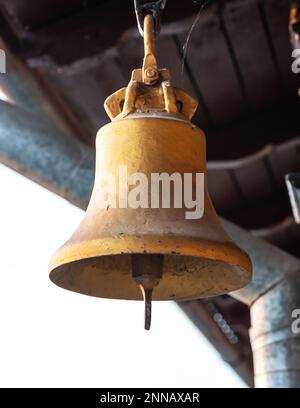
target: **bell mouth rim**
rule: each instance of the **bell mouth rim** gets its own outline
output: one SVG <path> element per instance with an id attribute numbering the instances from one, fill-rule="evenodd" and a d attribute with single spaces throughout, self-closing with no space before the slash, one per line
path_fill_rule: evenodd
<path id="1" fill-rule="evenodd" d="M 195 295 L 193 289 L 189 295 L 180 295 L 180 291 L 173 297 L 166 295 L 164 290 L 160 291 L 162 283 L 154 290 L 153 300 L 183 300 L 214 296 L 231 292 L 239 289 L 251 281 L 252 273 L 252 267 L 251 260 L 245 252 L 234 244 L 230 242 L 219 244 L 219 251 L 216 251 L 216 242 L 206 241 L 206 253 L 204 248 L 204 240 L 194 239 L 192 244 L 189 236 L 189 246 L 174 249 L 174 242 L 178 241 L 178 237 L 155 237 L 160 243 L 151 246 L 151 251 L 149 247 L 149 241 L 146 245 L 147 252 L 137 248 L 136 239 L 140 244 L 141 249 L 145 243 L 145 238 L 153 238 L 153 237 L 135 237 L 135 249 L 133 249 L 133 242 L 127 244 L 127 251 L 123 242 L 129 237 L 121 239 L 122 249 L 114 247 L 120 238 L 110 238 L 96 239 L 88 244 L 89 250 L 84 242 L 64 246 L 57 251 L 51 259 L 49 276 L 51 281 L 60 287 L 75 292 L 96 297 L 121 299 L 126 300 L 142 300 L 138 287 L 136 292 L 127 293 L 126 290 L 119 293 L 110 294 L 101 289 L 102 281 L 98 288 L 84 286 L 71 283 L 74 279 L 80 281 L 77 274 L 86 269 L 90 262 L 94 263 L 110 261 L 115 258 L 117 263 L 134 254 L 163 254 L 168 263 L 179 263 L 177 258 L 181 258 L 183 264 L 208 264 L 216 268 L 209 274 L 215 278 L 220 275 L 227 277 L 222 279 L 226 283 L 225 287 L 209 290 L 196 290 Z M 93 282 L 95 272 L 102 275 L 102 270 L 100 266 L 98 271 L 87 271 Z M 178 278 L 173 272 L 165 271 L 163 275 L 170 277 L 174 280 Z M 168 239 L 168 243 L 172 242 L 172 247 L 164 248 L 165 243 L 162 239 Z M 118 279 L 121 275 L 114 271 L 111 279 Z M 131 274 L 126 271 L 127 281 L 131 281 Z M 208 245 L 214 246 L 215 250 L 208 252 Z M 105 243 L 106 249 L 98 250 Z M 199 279 L 201 279 L 201 270 L 199 266 Z M 202 241 L 202 250 L 198 249 Z M 223 256 L 219 255 L 222 247 Z M 102 279 L 108 274 L 103 273 Z M 178 280 L 177 286 L 181 284 Z"/>
<path id="2" fill-rule="evenodd" d="M 103 256 L 141 254 L 155 254 L 197 257 L 226 262 L 240 267 L 246 270 L 247 272 L 252 273 L 252 263 L 249 255 L 232 241 L 222 242 L 217 242 L 212 240 L 195 238 L 187 236 L 182 236 L 132 235 L 126 235 L 120 234 L 116 236 L 99 238 L 93 240 L 83 241 L 76 243 L 68 244 L 68 242 L 57 250 L 51 258 L 49 268 L 49 272 L 61 265 L 81 260 Z M 182 244 L 184 240 L 186 244 Z"/>

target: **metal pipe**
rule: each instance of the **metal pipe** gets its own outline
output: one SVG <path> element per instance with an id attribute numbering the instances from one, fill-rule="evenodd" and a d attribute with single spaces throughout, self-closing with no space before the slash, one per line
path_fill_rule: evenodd
<path id="1" fill-rule="evenodd" d="M 275 287 L 256 301 L 251 308 L 252 327 L 250 333 L 252 347 L 254 359 L 255 375 L 255 383 L 256 387 L 282 388 L 300 388 L 300 335 L 292 332 L 292 311 L 298 309 L 300 304 L 300 281 L 299 277 L 284 279 L 280 284 Z"/>
<path id="2" fill-rule="evenodd" d="M 0 86 L 7 96 L 9 103 L 0 101 L 0 162 L 8 166 L 65 198 L 74 204 L 85 209 L 92 189 L 94 174 L 94 150 L 79 141 L 62 114 L 50 100 L 47 94 L 40 85 L 30 69 L 20 60 L 13 55 L 0 38 L 0 48 L 6 51 L 7 72 L 0 76 Z"/>
<path id="3" fill-rule="evenodd" d="M 0 101 L 0 162 L 15 170 L 68 200 L 81 208 L 85 209 L 92 190 L 94 175 L 94 150 L 74 138 L 70 137 L 56 128 L 50 126 L 49 123 L 45 124 L 41 118 L 7 102 Z"/>
<path id="4" fill-rule="evenodd" d="M 233 239 L 250 255 L 254 268 L 253 282 L 245 288 L 230 294 L 235 298 L 249 305 L 251 314 L 251 323 L 250 338 L 252 346 L 254 363 L 255 387 L 272 388 L 300 388 L 300 333 L 293 331 L 293 311 L 300 308 L 300 260 L 293 256 L 266 242 L 252 236 L 242 229 L 228 222 L 223 220 L 224 226 Z"/>

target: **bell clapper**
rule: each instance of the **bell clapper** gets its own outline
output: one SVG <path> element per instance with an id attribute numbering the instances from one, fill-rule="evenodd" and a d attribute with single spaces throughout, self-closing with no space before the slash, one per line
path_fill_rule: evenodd
<path id="1" fill-rule="evenodd" d="M 151 319 L 152 299 L 152 295 L 153 289 L 145 289 L 143 285 L 141 283 L 139 286 L 143 294 L 143 296 L 145 304 L 145 316 L 144 320 L 145 322 L 144 326 L 145 330 L 150 330 L 151 324 Z"/>
<path id="2" fill-rule="evenodd" d="M 145 306 L 145 324 L 144 326 L 145 330 L 150 330 L 151 322 L 151 311 L 152 293 L 154 289 L 159 283 L 162 277 L 163 261 L 163 255 L 155 255 L 135 254 L 131 256 L 132 258 L 132 275 L 133 279 L 139 286 L 143 295 Z"/>

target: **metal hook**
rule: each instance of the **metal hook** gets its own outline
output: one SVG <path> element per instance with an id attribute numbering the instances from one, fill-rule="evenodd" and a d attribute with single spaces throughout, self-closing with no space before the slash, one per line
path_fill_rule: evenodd
<path id="1" fill-rule="evenodd" d="M 136 15 L 138 28 L 140 33 L 143 38 L 144 34 L 144 19 L 147 14 L 152 14 L 154 21 L 154 29 L 155 37 L 157 37 L 160 31 L 161 15 L 166 5 L 167 0 L 163 0 L 153 1 L 150 2 L 146 0 L 134 0 L 135 11 Z"/>

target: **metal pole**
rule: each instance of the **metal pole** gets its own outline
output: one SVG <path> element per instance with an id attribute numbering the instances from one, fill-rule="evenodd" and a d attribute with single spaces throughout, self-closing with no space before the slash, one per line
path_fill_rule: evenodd
<path id="1" fill-rule="evenodd" d="M 255 386 L 267 388 L 279 387 L 300 388 L 300 329 L 297 333 L 293 328 L 294 319 L 293 311 L 300 308 L 300 260 L 270 244 L 254 237 L 247 232 L 227 221 L 223 221 L 227 231 L 232 237 L 251 257 L 254 269 L 253 282 L 245 288 L 230 294 L 235 298 L 249 305 L 251 313 L 251 324 L 250 337 L 253 351 L 255 380 Z"/>
<path id="2" fill-rule="evenodd" d="M 0 101 L 0 162 L 51 190 L 81 208 L 86 208 L 92 189 L 94 177 L 94 150 L 73 138 L 43 122 L 41 118 L 7 102 Z"/>

